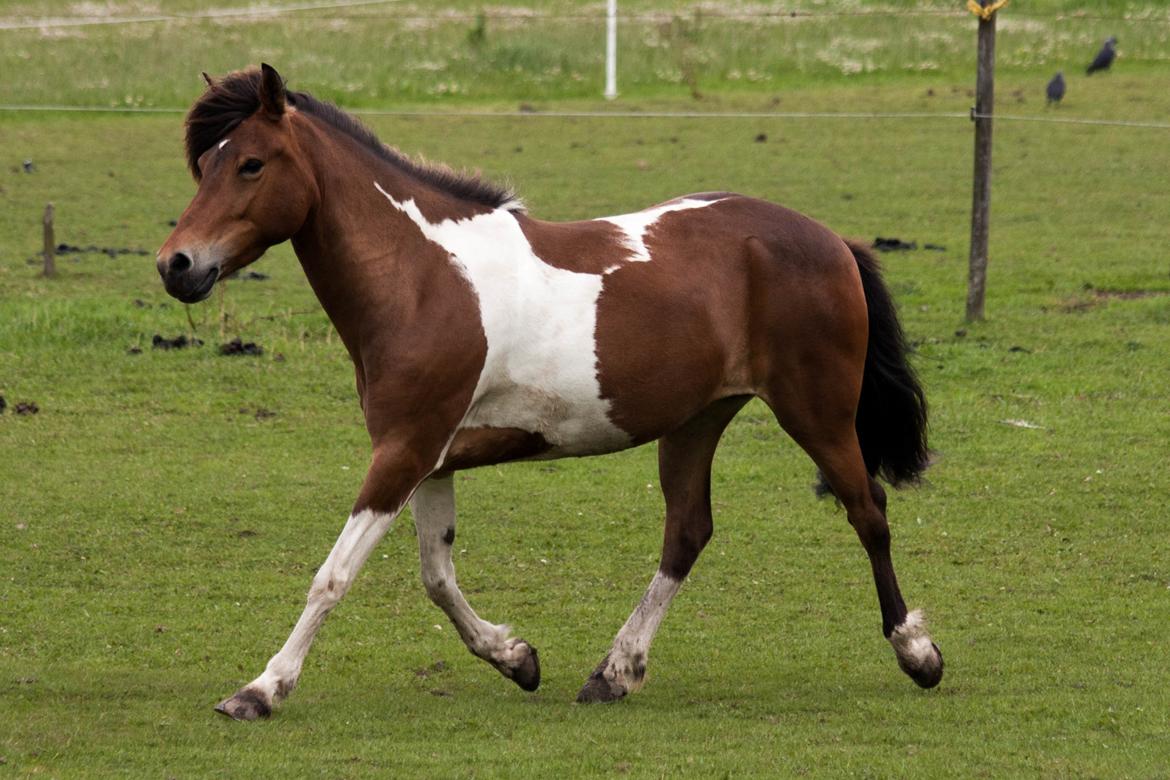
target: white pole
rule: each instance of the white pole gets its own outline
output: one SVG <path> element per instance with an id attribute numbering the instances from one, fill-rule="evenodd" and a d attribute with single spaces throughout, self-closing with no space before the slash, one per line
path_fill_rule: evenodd
<path id="1" fill-rule="evenodd" d="M 616 57 L 617 27 L 617 0 L 608 0 L 607 15 L 607 39 L 606 62 L 606 84 L 604 97 L 609 100 L 617 98 L 617 87 L 616 80 L 617 76 Z"/>

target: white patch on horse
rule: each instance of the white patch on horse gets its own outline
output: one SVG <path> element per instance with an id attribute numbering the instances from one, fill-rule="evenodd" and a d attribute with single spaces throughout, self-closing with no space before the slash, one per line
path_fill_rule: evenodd
<path id="1" fill-rule="evenodd" d="M 443 248 L 471 285 L 477 297 L 488 351 L 474 396 L 459 428 L 504 427 L 539 433 L 552 447 L 547 456 L 594 454 L 629 447 L 630 437 L 609 420 L 609 402 L 601 398 L 595 337 L 597 303 L 602 287 L 602 276 L 559 269 L 542 261 L 534 252 L 514 216 L 503 208 L 461 220 L 446 219 L 436 224 L 426 219 L 412 198 L 400 203 L 375 182 L 377 190 L 417 225 L 425 237 Z"/>
<path id="2" fill-rule="evenodd" d="M 217 149 L 221 151 L 224 147 L 224 146 L 228 144 L 230 140 L 230 138 L 225 138 L 219 143 Z"/>
<path id="3" fill-rule="evenodd" d="M 330 553 L 313 578 L 303 613 L 283 647 L 268 663 L 264 672 L 246 687 L 262 693 L 270 705 L 284 698 L 296 685 L 306 656 L 314 638 L 325 618 L 346 593 L 366 559 L 394 521 L 399 511 L 387 513 L 366 509 L 350 516 Z"/>
<path id="4" fill-rule="evenodd" d="M 650 645 L 673 599 L 681 587 L 681 581 L 659 571 L 655 575 L 640 602 L 616 636 L 603 675 L 628 693 L 637 690 L 643 683 Z"/>
<path id="5" fill-rule="evenodd" d="M 899 658 L 904 658 L 913 668 L 920 668 L 935 665 L 935 655 L 931 639 L 927 630 L 924 617 L 921 611 L 916 610 L 909 613 L 903 623 L 895 628 L 891 634 L 889 640 Z"/>
<path id="6" fill-rule="evenodd" d="M 449 474 L 443 477 L 431 477 L 418 487 L 410 503 L 416 526 L 420 557 L 422 581 L 430 599 L 448 615 L 460 636 L 472 653 L 502 669 L 512 670 L 522 665 L 532 651 L 525 641 L 510 637 L 510 626 L 489 623 L 478 616 L 466 601 L 457 584 L 449 534 L 453 534 L 456 523 L 453 479 Z"/>
<path id="7" fill-rule="evenodd" d="M 677 211 L 700 208 L 718 203 L 722 199 L 704 200 L 682 198 L 640 212 L 599 218 L 594 221 L 607 221 L 619 227 L 625 234 L 625 243 L 631 254 L 626 260 L 638 262 L 649 262 L 651 258 L 649 251 L 645 244 L 645 235 L 649 228 L 659 220 L 664 214 Z M 619 264 L 605 269 L 605 273 L 609 273 L 621 267 Z"/>

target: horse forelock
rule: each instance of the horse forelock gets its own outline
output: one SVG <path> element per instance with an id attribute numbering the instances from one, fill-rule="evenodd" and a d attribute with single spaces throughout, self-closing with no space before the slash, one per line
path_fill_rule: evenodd
<path id="1" fill-rule="evenodd" d="M 487 181 L 475 174 L 457 171 L 444 165 L 419 162 L 380 141 L 373 132 L 353 116 L 334 105 L 317 99 L 308 93 L 289 91 L 286 96 L 287 104 L 314 117 L 358 142 L 381 158 L 421 182 L 461 199 L 507 211 L 524 211 L 523 203 L 511 188 Z M 226 135 L 260 109 L 261 71 L 255 68 L 234 72 L 211 84 L 190 110 L 186 119 L 186 149 L 188 166 L 196 180 L 200 179 L 199 158 Z"/>
<path id="2" fill-rule="evenodd" d="M 209 85 L 207 89 L 188 112 L 185 123 L 185 142 L 188 166 L 195 179 L 199 180 L 202 174 L 198 162 L 200 157 L 228 133 L 256 112 L 260 106 L 261 73 L 257 68 L 234 72 Z"/>

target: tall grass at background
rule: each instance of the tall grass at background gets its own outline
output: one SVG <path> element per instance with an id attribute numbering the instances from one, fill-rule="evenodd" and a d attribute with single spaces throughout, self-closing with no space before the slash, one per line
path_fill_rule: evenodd
<path id="1" fill-rule="evenodd" d="M 72 26 L 59 23 L 96 13 L 93 6 L 16 2 L 0 2 L 0 71 L 15 76 L 0 83 L 0 103 L 184 108 L 199 85 L 198 72 L 222 73 L 265 58 L 296 78 L 295 85 L 349 106 L 390 109 L 403 104 L 591 98 L 600 94 L 604 60 L 604 4 L 562 2 L 521 6 L 455 2 L 442 5 L 393 3 L 283 13 L 278 16 L 182 16 L 206 11 L 202 3 L 123 3 L 95 7 L 103 19 L 175 17 L 168 21 Z M 975 20 L 958 2 L 745 3 L 662 4 L 642 0 L 620 3 L 619 88 L 626 97 L 689 95 L 696 98 L 725 92 L 783 90 L 808 84 L 889 83 L 912 79 L 924 84 L 969 77 Z M 1170 12 L 1158 5 L 1118 2 L 1077 5 L 1032 2 L 1001 16 L 997 68 L 1006 76 L 1045 68 L 1081 72 L 1107 34 L 1117 35 L 1128 71 L 1165 70 L 1170 48 Z"/>

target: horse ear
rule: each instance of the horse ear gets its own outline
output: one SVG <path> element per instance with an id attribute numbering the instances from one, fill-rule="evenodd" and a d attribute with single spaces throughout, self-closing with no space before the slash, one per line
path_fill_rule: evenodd
<path id="1" fill-rule="evenodd" d="M 201 75 L 203 79 L 209 88 L 214 87 L 214 82 L 211 76 L 207 72 L 203 71 Z"/>
<path id="2" fill-rule="evenodd" d="M 277 71 L 265 62 L 261 66 L 262 79 L 260 91 L 261 106 L 265 113 L 272 119 L 278 119 L 286 110 L 286 93 L 284 81 Z"/>

